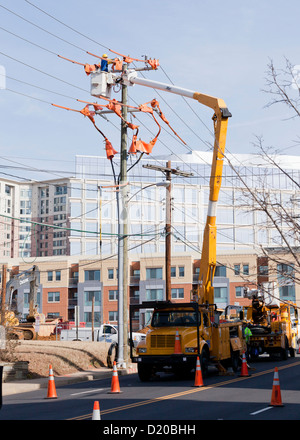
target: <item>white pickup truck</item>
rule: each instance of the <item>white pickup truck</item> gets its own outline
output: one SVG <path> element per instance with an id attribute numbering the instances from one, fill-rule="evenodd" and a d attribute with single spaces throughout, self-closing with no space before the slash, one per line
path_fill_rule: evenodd
<path id="1" fill-rule="evenodd" d="M 94 341 L 104 341 L 108 343 L 118 342 L 118 330 L 116 326 L 109 324 L 104 324 L 99 327 L 94 328 Z M 78 328 L 78 335 L 76 327 L 68 330 L 61 330 L 60 337 L 60 341 L 73 341 L 77 340 L 82 341 L 92 341 L 92 328 Z M 145 339 L 145 334 L 137 332 L 133 332 L 132 336 L 134 347 L 141 341 Z"/>

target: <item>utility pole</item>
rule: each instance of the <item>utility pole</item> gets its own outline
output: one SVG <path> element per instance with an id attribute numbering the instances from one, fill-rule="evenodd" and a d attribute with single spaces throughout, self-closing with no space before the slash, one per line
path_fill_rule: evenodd
<path id="1" fill-rule="evenodd" d="M 122 84 L 122 114 L 124 120 L 121 120 L 121 158 L 118 194 L 119 213 L 118 224 L 118 309 L 118 320 L 119 324 L 118 339 L 118 357 L 117 362 L 119 367 L 126 367 L 128 355 L 127 347 L 128 333 L 127 324 L 128 326 L 128 242 L 127 203 L 127 124 L 123 121 L 127 121 L 127 86 Z M 123 63 L 122 70 L 124 73 L 127 69 L 127 64 Z"/>
<path id="2" fill-rule="evenodd" d="M 166 301 L 171 301 L 171 234 L 172 236 L 171 229 L 172 210 L 171 201 L 171 176 L 172 174 L 184 177 L 190 177 L 194 174 L 180 171 L 179 169 L 171 169 L 171 161 L 166 162 L 166 167 L 162 167 L 153 165 L 143 165 L 143 167 L 163 172 L 169 184 L 166 189 L 166 221 L 165 230 L 166 234 L 165 241 L 165 265 L 166 287 Z"/>
<path id="3" fill-rule="evenodd" d="M 94 323 L 95 319 L 94 321 L 95 314 L 94 309 L 95 311 L 95 294 L 93 294 L 92 301 L 92 340 L 94 343 Z"/>
<path id="4" fill-rule="evenodd" d="M 2 284 L 1 303 L 1 320 L 0 322 L 3 326 L 4 324 L 5 307 L 6 295 L 6 290 L 7 272 L 7 265 L 3 264 L 5 265 L 2 265 Z"/>
<path id="5" fill-rule="evenodd" d="M 165 263 L 166 285 L 166 300 L 171 302 L 171 217 L 172 212 L 171 201 L 171 170 L 170 172 L 171 164 L 171 160 L 166 163 L 167 170 L 166 171 L 166 180 L 170 182 L 166 190 L 166 219 L 165 234 L 166 232 L 165 241 Z"/>

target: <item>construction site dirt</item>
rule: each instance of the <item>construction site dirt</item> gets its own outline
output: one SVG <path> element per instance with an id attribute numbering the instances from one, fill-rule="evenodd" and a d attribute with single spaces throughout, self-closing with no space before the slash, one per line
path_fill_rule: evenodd
<path id="1" fill-rule="evenodd" d="M 28 362 L 28 379 L 43 377 L 48 377 L 49 373 L 49 364 L 51 364 L 53 369 L 54 375 L 58 376 L 75 373 L 87 370 L 91 368 L 107 368 L 107 354 L 110 344 L 103 342 L 93 342 L 71 341 L 66 342 L 57 340 L 44 340 L 43 339 L 31 340 L 12 341 L 12 345 L 10 348 L 10 359 L 4 361 L 15 362 L 21 361 Z"/>

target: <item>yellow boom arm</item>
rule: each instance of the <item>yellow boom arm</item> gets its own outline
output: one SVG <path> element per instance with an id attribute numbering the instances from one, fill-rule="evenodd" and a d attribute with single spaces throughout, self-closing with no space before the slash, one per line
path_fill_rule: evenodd
<path id="1" fill-rule="evenodd" d="M 137 84 L 161 90 L 194 99 L 200 103 L 214 110 L 213 120 L 214 124 L 214 144 L 213 157 L 210 180 L 210 191 L 207 218 L 203 236 L 202 252 L 200 264 L 199 280 L 197 291 L 197 300 L 200 304 L 205 303 L 214 304 L 214 296 L 213 281 L 216 265 L 216 209 L 221 185 L 228 119 L 231 115 L 225 103 L 222 99 L 185 89 L 172 85 L 137 77 L 136 71 L 128 71 L 122 78 L 124 84 L 129 85 Z"/>

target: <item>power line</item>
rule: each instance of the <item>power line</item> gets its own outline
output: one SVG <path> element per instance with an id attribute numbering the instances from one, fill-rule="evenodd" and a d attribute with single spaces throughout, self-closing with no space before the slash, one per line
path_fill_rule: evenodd
<path id="1" fill-rule="evenodd" d="M 50 32 L 38 25 L 29 20 L 13 11 L 6 7 L 0 4 L 0 7 L 7 11 L 8 12 L 16 16 L 22 20 L 43 31 L 44 32 L 64 42 L 82 51 L 86 52 L 85 50 L 78 46 L 62 38 L 57 35 Z"/>
<path id="2" fill-rule="evenodd" d="M 33 7 L 37 9 L 41 12 L 59 23 L 64 26 L 81 36 L 98 45 L 108 50 L 110 49 L 106 46 L 93 39 L 85 34 L 82 33 L 58 19 L 52 15 L 43 10 L 27 0 L 24 0 Z"/>
<path id="3" fill-rule="evenodd" d="M 48 76 L 54 79 L 70 86 L 78 89 L 85 92 L 89 93 L 89 91 L 82 88 L 78 86 L 72 84 L 67 81 L 63 80 L 62 79 L 43 71 L 26 63 L 8 55 L 2 52 L 0 52 L 0 54 L 8 58 L 25 66 L 38 72 Z M 34 98 L 37 99 L 39 98 Z"/>

